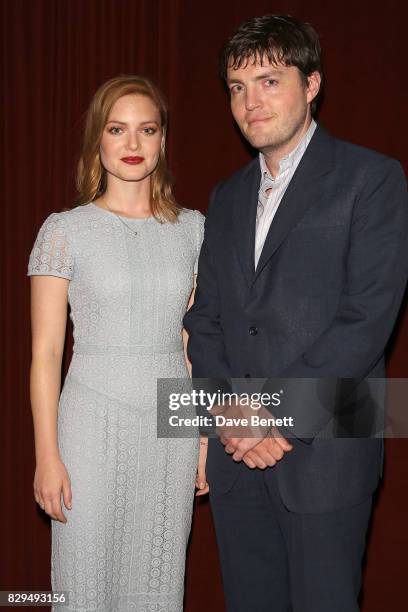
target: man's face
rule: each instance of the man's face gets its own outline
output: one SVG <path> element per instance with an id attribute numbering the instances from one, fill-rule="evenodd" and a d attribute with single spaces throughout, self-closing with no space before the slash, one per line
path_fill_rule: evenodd
<path id="1" fill-rule="evenodd" d="M 238 69 L 228 68 L 227 77 L 227 82 L 230 92 L 232 113 L 244 136 L 253 147 L 266 153 L 282 149 L 290 148 L 291 143 L 295 142 L 310 121 L 310 103 L 317 94 L 320 86 L 320 75 L 316 72 L 312 73 L 306 86 L 298 67 L 272 64 L 265 58 L 262 66 L 258 58 L 254 64 L 252 59 Z"/>

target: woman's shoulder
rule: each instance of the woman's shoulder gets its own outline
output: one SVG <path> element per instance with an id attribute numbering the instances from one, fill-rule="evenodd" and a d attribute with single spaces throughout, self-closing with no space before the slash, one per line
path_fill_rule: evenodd
<path id="1" fill-rule="evenodd" d="M 203 214 L 199 210 L 186 208 L 182 208 L 179 214 L 178 218 L 180 222 L 191 225 L 197 227 L 204 226 L 205 218 Z"/>
<path id="2" fill-rule="evenodd" d="M 58 212 L 52 213 L 58 219 L 64 220 L 68 222 L 72 220 L 72 221 L 84 219 L 86 217 L 92 217 L 95 212 L 95 206 L 91 201 L 90 203 L 79 205 L 69 209 L 64 209 Z"/>
<path id="3" fill-rule="evenodd" d="M 51 212 L 44 220 L 38 232 L 30 255 L 28 267 L 28 275 L 42 275 L 59 276 L 71 280 L 73 276 L 74 262 L 77 250 L 75 245 L 77 233 L 77 228 L 73 222 L 79 212 L 76 209 L 66 210 Z"/>
<path id="4" fill-rule="evenodd" d="M 179 215 L 179 222 L 182 223 L 187 230 L 187 234 L 188 234 L 193 244 L 195 249 L 200 249 L 203 240 L 204 234 L 204 229 L 205 217 L 199 210 L 183 208 Z"/>
<path id="5" fill-rule="evenodd" d="M 91 203 L 83 205 L 80 205 L 70 209 L 63 209 L 59 211 L 55 211 L 50 213 L 46 218 L 44 222 L 49 222 L 58 224 L 62 225 L 82 219 L 91 215 L 93 211 L 93 207 Z"/>
<path id="6" fill-rule="evenodd" d="M 97 215 L 95 213 L 95 206 L 91 203 L 79 205 L 70 209 L 64 209 L 50 213 L 44 222 L 44 226 L 49 229 L 53 228 L 63 230 L 69 233 L 76 233 L 77 229 L 84 225 L 84 222 L 89 221 L 93 221 Z"/>

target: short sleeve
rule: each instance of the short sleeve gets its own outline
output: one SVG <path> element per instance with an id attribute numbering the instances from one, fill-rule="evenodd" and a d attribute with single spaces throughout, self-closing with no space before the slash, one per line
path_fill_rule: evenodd
<path id="1" fill-rule="evenodd" d="M 194 274 L 198 274 L 198 261 L 204 236 L 204 227 L 205 219 L 204 215 L 200 212 L 195 210 L 197 220 L 196 223 L 196 257 L 194 265 Z"/>
<path id="2" fill-rule="evenodd" d="M 44 222 L 39 231 L 29 258 L 28 269 L 27 275 L 43 275 L 60 277 L 70 280 L 73 278 L 74 266 L 74 261 L 72 244 L 70 239 L 66 220 L 63 213 L 52 213 Z"/>

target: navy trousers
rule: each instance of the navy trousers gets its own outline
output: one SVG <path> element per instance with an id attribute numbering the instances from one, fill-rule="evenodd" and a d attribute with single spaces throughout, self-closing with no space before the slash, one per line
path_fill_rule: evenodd
<path id="1" fill-rule="evenodd" d="M 372 504 L 372 496 L 357 505 L 324 514 L 301 514 L 290 512 L 283 504 L 279 494 L 275 467 L 264 470 L 251 470 L 245 466 L 231 489 L 224 493 L 210 489 L 210 500 L 216 530 L 223 580 L 227 612 L 359 612 L 358 598 L 361 586 L 361 567 Z"/>

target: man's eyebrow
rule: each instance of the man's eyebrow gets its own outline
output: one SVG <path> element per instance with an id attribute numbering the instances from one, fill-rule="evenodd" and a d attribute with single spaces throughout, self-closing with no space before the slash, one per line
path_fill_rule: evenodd
<path id="1" fill-rule="evenodd" d="M 267 78 L 269 78 L 277 76 L 281 76 L 285 73 L 283 71 L 278 69 L 272 68 L 271 68 L 266 71 L 261 73 L 261 74 L 255 76 L 252 80 L 257 81 Z M 237 83 L 242 84 L 244 82 L 237 78 L 233 77 L 227 79 L 227 81 L 228 85 Z"/>
<path id="2" fill-rule="evenodd" d="M 277 76 L 281 76 L 284 74 L 282 70 L 272 68 L 258 75 L 253 79 L 257 81 L 263 79 Z"/>

